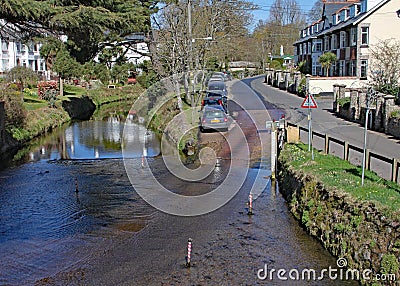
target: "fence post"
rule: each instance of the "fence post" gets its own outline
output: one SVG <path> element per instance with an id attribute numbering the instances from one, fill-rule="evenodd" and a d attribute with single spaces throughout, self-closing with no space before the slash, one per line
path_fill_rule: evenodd
<path id="1" fill-rule="evenodd" d="M 301 140 L 301 136 L 300 138 L 301 134 L 301 128 L 299 124 L 296 125 L 296 126 L 298 130 L 298 138 L 300 142 Z"/>
<path id="2" fill-rule="evenodd" d="M 325 134 L 325 154 L 329 154 L 329 135 Z"/>
<path id="3" fill-rule="evenodd" d="M 397 182 L 398 172 L 398 159 L 394 158 L 393 157 L 392 168 L 392 176 L 391 180 L 394 182 Z"/>
<path id="4" fill-rule="evenodd" d="M 370 157 L 371 159 L 370 150 L 368 149 L 366 149 L 366 160 L 365 164 L 366 163 L 365 165 L 367 170 L 370 170 Z"/>
<path id="5" fill-rule="evenodd" d="M 346 140 L 344 143 L 344 160 L 348 161 L 349 149 L 349 144 Z"/>

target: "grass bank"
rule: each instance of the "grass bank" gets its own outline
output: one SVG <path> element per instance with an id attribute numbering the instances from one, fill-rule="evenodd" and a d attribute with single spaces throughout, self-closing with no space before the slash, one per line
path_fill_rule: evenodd
<path id="1" fill-rule="evenodd" d="M 70 121 L 71 119 L 67 112 L 62 107 L 62 101 L 68 100 L 72 97 L 78 97 L 87 96 L 94 102 L 97 107 L 117 101 L 132 100 L 136 99 L 144 90 L 140 85 L 132 85 L 119 87 L 112 89 L 100 86 L 95 89 L 88 90 L 78 86 L 68 85 L 64 85 L 64 96 L 58 96 L 56 101 L 51 104 L 45 100 L 40 99 L 37 95 L 31 93 L 24 95 L 24 102 L 23 106 L 25 114 L 24 122 L 20 127 L 8 126 L 7 130 L 16 141 L 20 144 L 24 143 L 61 125 Z"/>
<path id="2" fill-rule="evenodd" d="M 353 165 L 337 157 L 316 152 L 313 162 L 305 144 L 287 144 L 280 154 L 278 160 L 278 177 L 280 191 L 286 199 L 291 212 L 307 232 L 318 240 L 336 258 L 346 259 L 347 266 L 345 275 L 351 275 L 351 279 L 359 281 L 363 285 L 395 285 L 400 275 L 400 186 L 392 182 L 384 180 L 372 172 L 366 170 L 364 186 L 361 186 L 361 168 Z M 371 270 L 367 277 L 362 276 L 363 270 Z M 346 272 L 347 269 L 357 271 L 350 273 Z M 375 280 L 383 276 L 386 280 Z"/>
<path id="3" fill-rule="evenodd" d="M 361 167 L 352 165 L 349 162 L 332 155 L 327 155 L 320 152 L 316 151 L 314 161 L 311 160 L 311 155 L 308 151 L 308 146 L 304 144 L 288 144 L 284 146 L 287 150 L 281 154 L 286 162 L 290 162 L 291 167 L 313 176 L 321 183 L 332 188 L 344 191 L 358 200 L 368 202 L 372 202 L 394 212 L 400 211 L 400 186 L 393 182 L 385 180 L 380 177 L 375 173 L 368 170 L 365 171 L 365 177 L 364 186 L 361 185 L 361 175 L 362 171 Z"/>

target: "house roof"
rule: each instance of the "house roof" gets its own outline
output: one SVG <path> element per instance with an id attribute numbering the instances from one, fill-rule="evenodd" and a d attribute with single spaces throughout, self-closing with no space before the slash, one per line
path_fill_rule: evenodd
<path id="1" fill-rule="evenodd" d="M 302 38 L 293 43 L 295 44 L 294 45 L 301 43 L 306 42 L 317 37 L 318 36 L 329 34 L 338 30 L 341 30 L 346 27 L 352 25 L 356 25 L 367 18 L 377 10 L 390 1 L 391 0 L 383 0 L 380 2 L 371 9 L 368 11 L 360 14 L 354 17 L 340 23 L 334 26 L 330 26 L 329 28 L 325 28 L 321 31 L 317 33 Z M 335 11 L 337 12 L 342 9 L 346 7 L 346 5 Z M 360 1 L 353 1 L 353 3 L 357 3 Z M 349 4 L 347 3 L 341 3 L 344 4 Z M 334 5 L 339 5 L 335 3 Z M 334 6 L 332 5 L 331 9 Z"/>
<path id="2" fill-rule="evenodd" d="M 361 17 L 354 22 L 354 25 L 356 25 L 367 18 L 377 10 L 381 8 L 384 5 L 389 2 L 391 1 L 389 0 L 383 0 L 376 5 L 366 13 L 361 16 L 363 17 Z"/>

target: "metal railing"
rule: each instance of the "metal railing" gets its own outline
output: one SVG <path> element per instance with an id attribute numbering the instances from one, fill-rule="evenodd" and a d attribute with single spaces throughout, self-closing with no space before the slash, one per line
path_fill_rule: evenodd
<path id="1" fill-rule="evenodd" d="M 350 144 L 346 141 L 341 140 L 330 136 L 326 134 L 323 134 L 312 130 L 312 138 L 317 137 L 324 139 L 324 149 L 315 148 L 322 151 L 326 154 L 331 154 L 337 156 L 337 153 L 331 153 L 331 143 L 335 143 L 342 147 L 343 153 L 343 159 L 350 162 L 350 151 L 354 151 L 360 153 L 362 157 L 363 152 L 363 148 Z M 391 173 L 390 180 L 398 183 L 400 162 L 400 158 L 389 158 L 379 154 L 372 152 L 367 148 L 366 157 L 366 170 L 373 170 L 371 163 L 374 159 L 385 163 L 391 165 Z M 298 139 L 301 140 L 301 132 L 308 132 L 308 128 L 302 127 L 298 125 L 288 122 L 287 126 L 295 127 L 298 128 Z"/>

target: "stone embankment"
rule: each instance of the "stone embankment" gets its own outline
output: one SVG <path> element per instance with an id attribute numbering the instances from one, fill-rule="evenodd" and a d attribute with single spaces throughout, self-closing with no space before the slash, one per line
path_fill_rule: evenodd
<path id="1" fill-rule="evenodd" d="M 279 172 L 278 179 L 281 191 L 288 202 L 290 210 L 309 234 L 317 238 L 330 253 L 338 258 L 346 258 L 348 269 L 357 269 L 361 275 L 364 270 L 373 270 L 368 277 L 385 277 L 396 278 L 397 282 L 364 280 L 360 282 L 364 285 L 399 285 L 400 275 L 399 267 L 400 243 L 400 224 L 399 215 L 372 203 L 359 201 L 350 195 L 339 190 L 332 189 L 320 183 L 310 174 L 305 174 L 291 166 L 289 156 L 279 156 Z"/>

